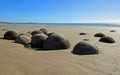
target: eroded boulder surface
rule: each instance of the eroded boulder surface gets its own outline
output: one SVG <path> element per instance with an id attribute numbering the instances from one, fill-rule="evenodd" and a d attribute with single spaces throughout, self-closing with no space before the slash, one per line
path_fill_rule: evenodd
<path id="1" fill-rule="evenodd" d="M 15 42 L 18 43 L 25 45 L 27 45 L 31 43 L 31 37 L 27 35 L 20 35 L 16 38 Z"/>
<path id="2" fill-rule="evenodd" d="M 49 33 L 48 32 L 47 29 L 43 28 L 42 28 L 39 30 L 45 34 Z"/>
<path id="3" fill-rule="evenodd" d="M 36 48 L 43 48 L 44 43 L 47 38 L 47 35 L 43 34 L 37 34 L 33 36 L 32 39 L 31 43 L 31 47 Z"/>
<path id="4" fill-rule="evenodd" d="M 7 31 L 4 35 L 4 39 L 11 40 L 15 40 L 18 36 L 19 35 L 17 31 L 15 30 L 11 30 Z"/>
<path id="5" fill-rule="evenodd" d="M 83 41 L 79 42 L 79 43 L 74 46 L 76 47 L 74 47 L 72 52 L 73 54 L 82 55 L 95 54 L 99 54 L 99 48 L 95 45 L 89 42 L 85 41 Z"/>
<path id="6" fill-rule="evenodd" d="M 107 36 L 103 36 L 105 37 L 101 37 L 99 41 L 101 42 L 108 43 L 115 43 L 115 40 L 111 37 Z"/>
<path id="7" fill-rule="evenodd" d="M 93 36 L 96 37 L 101 37 L 105 36 L 105 34 L 101 33 L 97 33 Z"/>
<path id="8" fill-rule="evenodd" d="M 33 37 L 34 35 L 43 33 L 43 32 L 39 30 L 35 30 L 31 33 L 32 35 Z"/>
<path id="9" fill-rule="evenodd" d="M 49 36 L 46 40 L 44 45 L 44 49 L 50 50 L 61 49 L 68 49 L 70 46 L 69 40 L 64 36 L 60 34 L 53 34 Z"/>

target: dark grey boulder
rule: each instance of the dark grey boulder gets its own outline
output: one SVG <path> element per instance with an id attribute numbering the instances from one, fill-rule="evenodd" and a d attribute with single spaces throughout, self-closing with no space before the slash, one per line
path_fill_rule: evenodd
<path id="1" fill-rule="evenodd" d="M 69 40 L 65 37 L 63 35 L 57 34 L 53 34 L 49 36 L 48 37 L 46 40 L 44 44 L 44 49 L 50 50 L 63 49 L 68 49 L 70 46 Z"/>
<path id="2" fill-rule="evenodd" d="M 39 30 L 35 30 L 31 33 L 33 37 L 33 35 L 44 33 L 43 32 Z"/>
<path id="3" fill-rule="evenodd" d="M 115 43 L 115 40 L 111 37 L 107 36 L 103 36 L 105 37 L 101 37 L 99 41 L 101 42 L 108 43 Z"/>
<path id="4" fill-rule="evenodd" d="M 37 34 L 33 36 L 32 39 L 31 43 L 31 47 L 36 48 L 43 48 L 44 43 L 47 38 L 47 35 L 43 34 Z"/>
<path id="5" fill-rule="evenodd" d="M 99 54 L 99 48 L 95 45 L 89 42 L 83 41 L 80 42 L 76 45 L 75 46 L 73 49 L 72 53 L 74 54 L 81 55 L 95 54 Z"/>
<path id="6" fill-rule="evenodd" d="M 17 31 L 13 30 L 11 30 L 7 31 L 4 35 L 4 39 L 11 40 L 15 40 L 18 36 L 19 35 Z"/>
<path id="7" fill-rule="evenodd" d="M 97 33 L 93 36 L 96 37 L 101 37 L 106 36 L 102 33 Z"/>
<path id="8" fill-rule="evenodd" d="M 43 28 L 42 28 L 39 30 L 45 34 L 49 33 L 48 32 L 47 29 Z"/>
<path id="9" fill-rule="evenodd" d="M 31 37 L 27 35 L 22 35 L 24 34 L 20 35 L 16 38 L 15 42 L 18 43 L 25 45 L 27 45 L 31 43 Z"/>

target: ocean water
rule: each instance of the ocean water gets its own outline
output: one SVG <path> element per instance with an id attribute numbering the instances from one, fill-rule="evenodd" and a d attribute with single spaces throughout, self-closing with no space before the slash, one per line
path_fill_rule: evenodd
<path id="1" fill-rule="evenodd" d="M 120 24 L 106 23 L 18 23 L 16 24 L 15 22 L 15 25 L 28 25 L 41 26 L 79 26 L 84 27 L 88 26 L 86 27 L 90 26 L 91 28 L 91 26 L 98 27 L 102 27 L 100 26 L 105 27 L 120 27 Z M 14 25 L 13 23 L 12 25 Z"/>

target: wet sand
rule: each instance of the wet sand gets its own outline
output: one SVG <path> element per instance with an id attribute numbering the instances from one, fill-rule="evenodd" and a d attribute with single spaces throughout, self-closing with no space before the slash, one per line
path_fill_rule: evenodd
<path id="1" fill-rule="evenodd" d="M 16 26 L 10 25 L 0 24 L 0 48 L 0 75 L 120 75 L 120 28 L 114 27 L 83 27 L 75 26 L 77 27 L 71 26 Z M 49 31 L 47 32 L 54 32 L 62 34 L 68 38 L 71 44 L 71 46 L 69 49 L 63 50 L 41 51 L 43 50 L 39 51 L 32 50 L 25 48 L 23 45 L 19 44 L 13 42 L 15 41 L 6 40 L 2 39 L 4 34 L 7 31 L 2 29 L 4 29 L 13 30 L 11 29 L 19 31 L 19 33 L 25 33 L 29 31 L 35 30 L 39 30 L 41 28 L 45 28 Z M 99 47 L 100 53 L 96 55 L 75 55 L 70 52 L 72 51 L 74 46 L 83 39 L 89 39 L 89 41 L 93 43 Z M 95 37 L 94 36 L 95 33 L 99 33 L 97 32 L 101 32 L 108 36 L 112 37 L 117 42 L 113 44 L 111 44 L 99 42 L 99 38 Z M 80 32 L 84 32 L 88 34 L 86 35 L 79 35 Z M 114 30 L 117 32 L 110 32 L 110 30 Z"/>

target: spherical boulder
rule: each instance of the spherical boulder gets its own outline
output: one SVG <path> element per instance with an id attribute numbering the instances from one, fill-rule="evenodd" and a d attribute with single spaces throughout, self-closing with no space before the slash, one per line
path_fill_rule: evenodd
<path id="1" fill-rule="evenodd" d="M 40 31 L 41 31 L 45 34 L 47 34 L 48 33 L 46 29 L 45 28 L 41 28 Z"/>
<path id="2" fill-rule="evenodd" d="M 106 36 L 102 33 L 97 33 L 93 36 L 96 37 L 101 37 Z"/>
<path id="3" fill-rule="evenodd" d="M 18 32 L 14 30 L 11 30 L 7 31 L 4 35 L 4 39 L 11 40 L 15 40 L 18 36 Z"/>
<path id="4" fill-rule="evenodd" d="M 87 35 L 87 33 L 82 32 L 80 33 L 78 34 L 80 35 Z"/>
<path id="5" fill-rule="evenodd" d="M 61 49 L 66 49 L 70 47 L 70 44 L 68 39 L 62 35 L 60 34 L 53 34 L 49 36 L 48 37 L 46 40 L 44 44 L 44 49 L 51 50 L 53 50 L 58 49 L 56 50 Z"/>
<path id="6" fill-rule="evenodd" d="M 26 45 L 30 44 L 31 40 L 31 37 L 27 35 L 20 35 L 16 38 L 15 42 L 18 43 L 25 45 Z"/>
<path id="7" fill-rule="evenodd" d="M 39 30 L 35 30 L 31 33 L 33 37 L 33 35 L 44 33 L 43 32 Z"/>
<path id="8" fill-rule="evenodd" d="M 115 43 L 115 40 L 111 37 L 107 36 L 103 36 L 105 37 L 101 37 L 99 41 L 101 42 L 108 43 Z"/>
<path id="9" fill-rule="evenodd" d="M 95 54 L 99 54 L 99 48 L 95 45 L 89 42 L 83 41 L 80 42 L 76 45 L 75 46 L 73 49 L 72 53 L 74 54 L 81 55 Z"/>
<path id="10" fill-rule="evenodd" d="M 44 43 L 47 38 L 47 35 L 43 34 L 37 34 L 33 36 L 32 39 L 31 43 L 31 47 L 36 48 L 43 48 Z"/>

